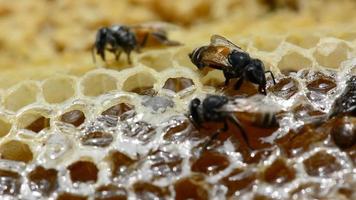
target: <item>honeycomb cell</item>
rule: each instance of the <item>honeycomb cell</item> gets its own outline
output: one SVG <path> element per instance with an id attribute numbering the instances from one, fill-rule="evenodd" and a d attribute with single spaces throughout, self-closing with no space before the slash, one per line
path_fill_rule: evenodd
<path id="1" fill-rule="evenodd" d="M 68 124 L 72 124 L 73 126 L 77 127 L 84 123 L 84 122 L 86 118 L 84 113 L 80 110 L 71 110 L 61 115 L 60 120 L 61 121 Z"/>
<path id="2" fill-rule="evenodd" d="M 111 151 L 108 157 L 109 164 L 110 162 L 110 166 L 112 173 L 112 177 L 124 176 L 130 173 L 133 169 L 134 165 L 136 162 L 137 161 L 133 159 L 123 153 L 122 153 L 118 151 Z"/>
<path id="3" fill-rule="evenodd" d="M 284 78 L 280 80 L 277 83 L 270 88 L 268 89 L 275 95 L 286 100 L 290 98 L 294 95 L 299 91 L 298 87 L 298 83 L 295 79 L 291 78 Z"/>
<path id="4" fill-rule="evenodd" d="M 344 116 L 345 117 L 338 118 L 332 121 L 332 128 L 330 133 L 334 142 L 338 147 L 342 149 L 346 149 L 351 147 L 356 144 L 356 118 Z"/>
<path id="5" fill-rule="evenodd" d="M 0 170 L 0 195 L 10 195 L 17 196 L 20 192 L 20 190 L 22 182 L 20 174 L 17 173 L 12 171 L 4 170 Z"/>
<path id="6" fill-rule="evenodd" d="M 90 74 L 82 80 L 81 85 L 83 89 L 83 93 L 84 95 L 93 97 L 94 96 L 98 96 L 117 89 L 117 80 L 113 77 L 109 75 L 105 74 Z"/>
<path id="7" fill-rule="evenodd" d="M 34 83 L 30 82 L 31 83 L 24 83 L 17 87 L 10 93 L 5 96 L 4 97 L 4 108 L 15 112 L 24 107 L 27 105 L 34 103 L 37 99 L 37 95 L 39 91 L 39 90 L 38 86 Z"/>
<path id="8" fill-rule="evenodd" d="M 254 172 L 250 171 L 243 171 L 242 169 L 236 168 L 229 174 L 221 180 L 221 183 L 228 188 L 226 196 L 230 197 L 235 194 L 235 192 L 251 188 L 253 184 L 256 179 L 256 175 Z"/>
<path id="9" fill-rule="evenodd" d="M 197 160 L 192 163 L 191 170 L 195 172 L 200 172 L 209 175 L 213 175 L 223 170 L 228 167 L 230 163 L 228 158 L 224 155 L 217 152 L 209 151 L 205 151 Z"/>
<path id="10" fill-rule="evenodd" d="M 307 84 L 307 87 L 309 91 L 312 91 L 324 94 L 328 94 L 326 93 L 337 86 L 336 85 L 335 80 L 329 77 L 324 76 L 320 76 L 315 79 Z"/>
<path id="11" fill-rule="evenodd" d="M 105 185 L 98 187 L 95 192 L 94 197 L 95 200 L 126 200 L 127 198 L 127 193 L 126 189 L 122 187 L 118 187 L 114 185 Z"/>
<path id="12" fill-rule="evenodd" d="M 96 182 L 98 178 L 98 169 L 94 163 L 90 161 L 76 161 L 66 168 L 69 170 L 71 181 L 74 182 Z"/>
<path id="13" fill-rule="evenodd" d="M 311 118 L 316 116 L 320 116 L 325 114 L 325 113 L 320 111 L 316 109 L 311 105 L 310 104 L 302 103 L 292 109 L 292 111 L 294 115 L 295 119 L 300 120 L 306 121 Z"/>
<path id="14" fill-rule="evenodd" d="M 47 102 L 52 104 L 61 103 L 69 99 L 75 95 L 75 83 L 73 79 L 66 77 L 58 77 L 56 78 L 48 79 L 43 83 L 42 88 L 44 98 Z"/>
<path id="15" fill-rule="evenodd" d="M 38 133 L 44 129 L 49 128 L 50 126 L 50 119 L 43 116 L 42 116 L 38 118 L 27 126 L 26 125 L 25 129 L 30 130 L 36 133 Z"/>
<path id="16" fill-rule="evenodd" d="M 151 164 L 150 168 L 152 171 L 154 176 L 157 178 L 172 176 L 174 177 L 179 175 L 181 173 L 182 169 L 182 163 L 183 159 L 177 154 L 176 154 L 169 152 L 158 150 L 148 155 L 148 158 Z"/>
<path id="17" fill-rule="evenodd" d="M 340 66 L 341 62 L 345 61 L 347 59 L 348 55 L 349 48 L 346 43 L 335 41 L 323 41 L 318 44 L 314 53 L 313 54 L 314 57 L 319 64 L 325 67 L 333 68 L 337 68 Z"/>
<path id="18" fill-rule="evenodd" d="M 33 155 L 31 150 L 30 147 L 26 144 L 20 141 L 16 140 L 11 140 L 7 142 L 2 144 L 0 147 L 0 158 L 3 159 L 17 161 L 28 163 L 33 160 Z"/>
<path id="19" fill-rule="evenodd" d="M 121 120 L 125 120 L 126 118 L 130 117 L 135 114 L 132 112 L 128 113 L 128 112 L 128 111 L 132 111 L 134 110 L 134 106 L 130 104 L 126 103 L 120 103 L 115 105 L 114 105 L 102 112 L 102 115 L 107 116 L 113 117 L 115 118 L 119 118 L 119 116 Z M 125 113 L 127 113 L 125 116 L 122 115 Z"/>
<path id="20" fill-rule="evenodd" d="M 28 175 L 29 182 L 29 186 L 32 191 L 34 191 L 38 192 L 44 196 L 49 196 L 57 189 L 58 185 L 57 178 L 58 180 L 58 173 L 56 169 L 45 169 L 45 168 L 41 166 L 37 166 L 36 168 L 31 171 Z"/>
<path id="21" fill-rule="evenodd" d="M 182 120 L 176 119 L 175 118 L 173 123 L 172 123 L 167 127 L 165 127 L 164 134 L 163 138 L 168 141 L 173 142 L 180 142 L 184 141 L 187 137 L 189 137 L 190 130 L 188 130 L 188 128 L 190 125 L 190 124 L 187 119 Z"/>
<path id="22" fill-rule="evenodd" d="M 129 125 L 127 127 L 122 130 L 125 136 L 135 138 L 143 142 L 147 142 L 149 141 L 155 136 L 156 132 L 156 128 L 154 127 L 150 124 L 144 121 L 139 121 Z"/>
<path id="23" fill-rule="evenodd" d="M 284 184 L 284 183 L 291 182 L 295 177 L 295 171 L 292 167 L 288 166 L 284 160 L 285 159 L 278 158 L 269 166 L 265 169 L 262 176 L 264 181 L 269 182 L 267 183 L 274 184 L 280 186 Z"/>
<path id="24" fill-rule="evenodd" d="M 152 93 L 152 92 L 153 86 L 156 82 L 156 81 L 155 77 L 151 74 L 146 72 L 142 72 L 135 74 L 126 79 L 122 87 L 123 91 L 132 92 L 142 95 L 147 95 Z"/>
<path id="25" fill-rule="evenodd" d="M 112 143 L 113 139 L 113 138 L 112 134 L 106 132 L 96 131 L 94 132 L 86 133 L 85 135 L 81 137 L 81 141 L 83 145 L 90 146 L 102 147 L 106 147 L 110 145 Z"/>
<path id="26" fill-rule="evenodd" d="M 279 45 L 281 42 L 280 38 L 275 38 L 263 36 L 261 37 L 256 37 L 254 38 L 254 42 L 253 44 L 258 50 L 263 51 L 272 51 L 276 49 Z"/>
<path id="27" fill-rule="evenodd" d="M 304 68 L 308 68 L 312 66 L 312 61 L 308 58 L 298 52 L 292 51 L 293 52 L 289 52 L 282 57 L 278 64 L 278 68 L 281 69 L 294 69 L 298 70 Z"/>
<path id="28" fill-rule="evenodd" d="M 314 126 L 309 124 L 302 127 L 299 131 L 295 132 L 296 131 L 290 131 L 289 133 L 282 137 L 276 140 L 277 144 L 281 145 L 282 148 L 286 153 L 288 157 L 292 157 L 300 154 L 300 153 L 308 151 L 311 145 L 324 140 L 327 136 L 327 132 L 323 129 L 319 130 L 315 130 Z"/>
<path id="29" fill-rule="evenodd" d="M 148 182 L 137 182 L 132 185 L 133 189 L 136 195 L 136 198 L 139 199 L 145 200 L 158 199 L 162 200 L 168 198 L 166 197 L 170 195 L 168 188 L 160 187 L 152 184 Z"/>
<path id="30" fill-rule="evenodd" d="M 140 57 L 139 62 L 147 66 L 156 70 L 157 71 L 162 71 L 172 66 L 172 60 L 168 58 L 172 57 L 171 53 L 167 51 L 157 51 L 154 53 L 149 53 L 149 52 Z M 168 59 L 162 59 L 162 57 L 166 58 Z"/>
<path id="31" fill-rule="evenodd" d="M 316 46 L 320 39 L 318 36 L 311 34 L 307 34 L 303 35 L 299 34 L 298 35 L 294 34 L 296 35 L 291 35 L 286 38 L 286 42 L 288 42 L 299 46 L 307 49 L 312 48 Z"/>
<path id="32" fill-rule="evenodd" d="M 5 136 L 9 133 L 12 126 L 12 124 L 5 119 L 1 118 L 0 119 L 0 138 Z"/>
<path id="33" fill-rule="evenodd" d="M 171 90 L 172 91 L 176 93 L 177 93 L 185 89 L 190 87 L 190 86 L 194 85 L 194 83 L 191 79 L 183 77 L 179 77 L 175 78 L 168 78 L 165 83 L 163 87 L 165 89 Z"/>
<path id="34" fill-rule="evenodd" d="M 320 151 L 311 156 L 305 160 L 303 162 L 306 173 L 311 176 L 326 177 L 332 173 L 341 169 L 341 166 L 337 159 L 332 155 L 324 151 Z"/>
<path id="35" fill-rule="evenodd" d="M 188 199 L 201 200 L 208 200 L 209 198 L 208 187 L 206 183 L 204 183 L 204 179 L 200 176 L 194 176 L 183 178 L 174 183 L 175 197 L 176 200 L 184 200 Z"/>
<path id="36" fill-rule="evenodd" d="M 86 196 L 76 195 L 78 194 L 73 194 L 65 192 L 66 193 L 62 193 L 58 195 L 57 200 L 87 200 L 87 197 Z"/>

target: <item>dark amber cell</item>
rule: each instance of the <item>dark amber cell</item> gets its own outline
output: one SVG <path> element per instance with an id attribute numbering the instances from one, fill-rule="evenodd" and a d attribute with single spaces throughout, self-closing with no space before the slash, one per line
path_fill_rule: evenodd
<path id="1" fill-rule="evenodd" d="M 168 188 L 163 188 L 152 184 L 147 182 L 135 182 L 137 183 L 133 184 L 133 189 L 136 195 L 137 199 L 145 200 L 158 199 L 166 199 L 170 194 Z"/>
<path id="2" fill-rule="evenodd" d="M 208 186 L 201 177 L 191 176 L 193 177 L 189 177 L 178 180 L 174 185 L 175 195 L 175 199 L 178 200 L 185 200 L 189 199 L 200 200 L 207 200 L 209 199 L 209 195 L 208 191 L 209 187 Z"/>
<path id="3" fill-rule="evenodd" d="M 136 163 L 136 160 L 132 159 L 128 156 L 118 151 L 111 151 L 108 160 L 111 166 L 112 176 L 114 177 L 126 175 L 130 172 L 130 167 Z"/>
<path id="4" fill-rule="evenodd" d="M 325 177 L 332 173 L 341 169 L 341 165 L 333 155 L 329 154 L 324 151 L 320 151 L 307 159 L 303 161 L 304 167 L 306 172 L 311 176 Z"/>
<path id="5" fill-rule="evenodd" d="M 46 128 L 50 127 L 50 119 L 42 116 L 40 117 L 27 126 L 25 129 L 30 130 L 37 133 Z"/>
<path id="6" fill-rule="evenodd" d="M 116 118 L 129 111 L 134 109 L 134 106 L 126 103 L 120 103 L 113 106 L 102 112 L 102 115 L 107 116 L 116 117 Z"/>
<path id="7" fill-rule="evenodd" d="M 18 173 L 6 170 L 0 170 L 0 195 L 11 195 L 16 196 L 20 193 L 21 183 L 21 177 Z"/>
<path id="8" fill-rule="evenodd" d="M 295 79 L 288 77 L 289 78 L 284 78 L 270 88 L 270 91 L 275 95 L 279 97 L 284 99 L 288 99 L 290 98 L 298 92 L 298 83 Z"/>
<path id="9" fill-rule="evenodd" d="M 163 87 L 165 89 L 171 90 L 172 91 L 176 93 L 177 93 L 193 85 L 194 85 L 194 83 L 191 79 L 182 77 L 179 77 L 175 78 L 168 78 L 165 83 Z"/>
<path id="10" fill-rule="evenodd" d="M 127 198 L 127 193 L 126 189 L 122 187 L 118 187 L 114 185 L 104 185 L 106 186 L 101 186 L 97 188 L 94 195 L 94 199 L 97 200 L 126 200 Z"/>
<path id="11" fill-rule="evenodd" d="M 29 184 L 30 189 L 33 191 L 39 192 L 40 193 L 44 196 L 49 196 L 56 190 L 58 186 L 57 177 L 58 172 L 54 169 L 46 169 L 42 166 L 38 166 L 28 174 Z"/>
<path id="12" fill-rule="evenodd" d="M 166 128 L 165 129 L 164 131 L 165 133 L 163 137 L 165 140 L 173 142 L 177 141 L 182 141 L 188 137 L 189 135 L 189 131 L 187 130 L 189 126 L 189 124 L 188 120 L 180 121 L 177 120 L 176 123 L 172 124 Z"/>
<path id="13" fill-rule="evenodd" d="M 307 87 L 309 91 L 312 91 L 320 93 L 325 94 L 332 89 L 336 87 L 335 79 L 334 81 L 332 78 L 324 76 L 320 76 L 316 79 L 312 81 L 307 84 Z"/>
<path id="14" fill-rule="evenodd" d="M 82 111 L 78 110 L 73 110 L 68 112 L 67 112 L 62 115 L 60 119 L 62 122 L 74 125 L 76 127 L 80 126 L 85 120 L 86 119 L 84 113 Z"/>
<path id="15" fill-rule="evenodd" d="M 182 165 L 181 167 L 182 161 L 183 159 L 178 155 L 173 153 L 159 150 L 158 150 L 148 155 L 148 157 L 151 163 L 151 167 L 150 167 L 152 171 L 154 176 L 158 178 L 162 177 L 173 176 L 177 176 L 182 170 Z"/>
<path id="16" fill-rule="evenodd" d="M 158 92 L 154 90 L 152 86 L 148 87 L 139 87 L 135 88 L 132 90 L 130 91 L 132 92 L 140 95 L 155 96 L 157 93 Z"/>
<path id="17" fill-rule="evenodd" d="M 198 159 L 192 163 L 191 170 L 195 172 L 199 172 L 211 175 L 215 174 L 228 167 L 230 163 L 228 158 L 224 155 L 217 152 L 208 151 L 204 151 Z"/>
<path id="18" fill-rule="evenodd" d="M 263 173 L 262 178 L 263 176 L 263 180 L 271 184 L 279 185 L 283 185 L 285 183 L 292 181 L 295 177 L 295 170 L 291 167 L 287 165 L 283 159 L 279 158 L 278 158 L 268 167 L 267 167 Z"/>
<path id="19" fill-rule="evenodd" d="M 308 104 L 301 104 L 292 109 L 293 114 L 294 112 L 294 117 L 298 120 L 307 120 L 309 118 L 317 116 L 324 115 L 325 113 L 318 110 L 313 107 L 312 105 Z"/>
<path id="20" fill-rule="evenodd" d="M 335 144 L 340 148 L 342 149 L 346 149 L 351 147 L 356 144 L 356 118 L 350 117 L 345 117 L 347 116 L 333 120 L 332 123 L 331 135 Z"/>
<path id="21" fill-rule="evenodd" d="M 76 194 L 66 193 L 62 193 L 58 195 L 57 200 L 87 200 L 87 197 L 78 195 Z"/>
<path id="22" fill-rule="evenodd" d="M 0 158 L 3 159 L 17 161 L 28 163 L 28 162 L 32 161 L 33 157 L 32 151 L 28 145 L 20 141 L 14 140 L 12 140 L 5 143 L 0 146 Z"/>
<path id="23" fill-rule="evenodd" d="M 98 178 L 98 169 L 94 163 L 89 161 L 78 161 L 76 162 L 75 162 L 66 168 L 69 170 L 69 171 L 72 182 L 96 182 Z"/>
<path id="24" fill-rule="evenodd" d="M 81 141 L 83 145 L 90 146 L 105 147 L 109 146 L 112 142 L 113 141 L 113 137 L 112 134 L 104 132 L 98 131 L 94 131 L 96 132 L 92 132 L 88 133 L 81 137 Z"/>
<path id="25" fill-rule="evenodd" d="M 228 175 L 221 180 L 221 183 L 226 186 L 228 190 L 226 195 L 229 197 L 233 195 L 237 191 L 250 188 L 253 184 L 256 179 L 256 175 L 255 173 L 250 171 L 246 172 L 245 173 L 242 169 L 236 168 L 238 169 L 235 169 Z"/>

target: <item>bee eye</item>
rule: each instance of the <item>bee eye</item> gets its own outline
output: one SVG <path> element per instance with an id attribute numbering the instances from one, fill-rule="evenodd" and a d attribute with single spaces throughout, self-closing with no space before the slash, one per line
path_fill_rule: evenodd
<path id="1" fill-rule="evenodd" d="M 239 67 L 243 67 L 247 65 L 250 61 L 250 56 L 246 53 L 237 51 L 233 51 L 229 56 L 229 58 L 228 59 L 231 65 Z"/>

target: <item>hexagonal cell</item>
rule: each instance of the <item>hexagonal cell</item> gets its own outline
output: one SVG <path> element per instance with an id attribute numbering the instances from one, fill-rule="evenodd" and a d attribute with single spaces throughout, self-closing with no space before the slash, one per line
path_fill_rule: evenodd
<path id="1" fill-rule="evenodd" d="M 152 184 L 148 182 L 137 182 L 133 184 L 133 189 L 136 195 L 137 199 L 147 200 L 152 199 L 166 199 L 170 194 L 168 188 L 162 187 L 157 186 Z"/>
<path id="2" fill-rule="evenodd" d="M 272 37 L 258 36 L 260 37 L 255 37 L 253 43 L 254 41 L 253 46 L 256 47 L 258 50 L 263 51 L 272 51 L 276 49 L 279 45 L 281 43 L 281 39 L 279 38 Z"/>
<path id="3" fill-rule="evenodd" d="M 174 78 L 168 78 L 165 83 L 163 87 L 165 89 L 171 90 L 172 91 L 176 93 L 177 93 L 185 89 L 190 87 L 190 86 L 194 85 L 194 83 L 191 79 L 183 77 L 178 77 Z"/>
<path id="4" fill-rule="evenodd" d="M 291 43 L 299 46 L 303 48 L 307 48 L 308 49 L 316 46 L 319 41 L 320 38 L 318 36 L 310 34 L 304 34 L 306 35 L 300 34 L 298 35 L 290 35 L 286 38 L 286 42 L 290 42 Z"/>
<path id="5" fill-rule="evenodd" d="M 278 81 L 278 83 L 277 83 L 270 88 L 268 89 L 272 91 L 273 95 L 274 94 L 277 96 L 287 100 L 288 99 L 298 92 L 298 83 L 295 79 L 288 77 L 289 78 L 284 78 Z"/>
<path id="6" fill-rule="evenodd" d="M 302 68 L 307 68 L 312 66 L 312 62 L 311 60 L 300 53 L 295 51 L 291 51 L 284 55 L 282 57 L 278 64 L 278 68 L 281 69 L 289 69 L 298 70 Z"/>
<path id="7" fill-rule="evenodd" d="M 284 159 L 278 158 L 272 163 L 272 164 L 265 169 L 262 176 L 264 181 L 268 182 L 268 183 L 277 185 L 278 186 L 282 185 L 288 182 L 291 182 L 295 177 L 295 171 L 292 167 L 288 166 Z"/>
<path id="8" fill-rule="evenodd" d="M 156 81 L 155 77 L 151 74 L 147 72 L 141 72 L 131 76 L 127 79 L 125 81 L 122 88 L 125 91 L 130 92 L 134 92 L 140 94 L 145 94 L 147 91 L 152 90 L 153 90 L 153 86 L 156 82 Z"/>
<path id="9" fill-rule="evenodd" d="M 173 66 L 171 56 L 172 58 L 172 54 L 168 51 L 154 51 L 154 53 L 150 53 L 148 52 L 143 55 L 139 58 L 139 62 L 147 66 L 156 70 L 157 71 L 163 71 L 163 70 Z"/>
<path id="10" fill-rule="evenodd" d="M 321 65 L 325 67 L 334 68 L 338 68 L 343 61 L 347 60 L 349 48 L 347 44 L 342 42 L 334 41 L 325 41 L 323 42 L 318 44 L 318 45 L 313 55 L 317 62 Z"/>
<path id="11" fill-rule="evenodd" d="M 12 91 L 8 94 L 4 96 L 4 107 L 7 109 L 15 112 L 29 104 L 34 103 L 37 99 L 37 95 L 39 91 L 38 85 L 32 82 L 25 82 L 17 87 Z"/>
<path id="12" fill-rule="evenodd" d="M 65 123 L 71 124 L 76 127 L 80 126 L 84 122 L 86 118 L 85 119 L 85 114 L 80 110 L 72 110 L 65 113 L 60 116 L 60 121 L 64 122 Z"/>
<path id="13" fill-rule="evenodd" d="M 42 88 L 44 98 L 47 102 L 52 104 L 61 103 L 69 99 L 75 95 L 75 83 L 73 79 L 72 78 L 64 77 L 59 77 L 55 78 L 49 79 L 43 83 Z"/>
<path id="14" fill-rule="evenodd" d="M 56 169 L 45 169 L 45 168 L 41 166 L 37 166 L 36 168 L 31 171 L 28 175 L 29 182 L 29 186 L 32 191 L 35 191 L 40 193 L 45 196 L 49 196 L 57 189 L 58 185 L 57 178 L 58 180 L 58 173 Z"/>
<path id="15" fill-rule="evenodd" d="M 334 79 L 331 77 L 323 75 L 319 75 L 312 81 L 308 83 L 307 82 L 307 87 L 309 91 L 312 91 L 324 94 L 328 94 L 326 93 L 337 86 L 336 83 L 335 79 Z"/>
<path id="16" fill-rule="evenodd" d="M 76 182 L 96 182 L 98 178 L 98 173 L 99 171 L 97 167 L 93 162 L 89 161 L 81 161 L 81 160 L 73 163 L 69 166 L 67 167 L 68 171 L 69 169 L 70 177 L 73 183 Z"/>
<path id="17" fill-rule="evenodd" d="M 83 94 L 87 96 L 98 96 L 117 89 L 117 80 L 113 77 L 109 75 L 101 73 L 102 74 L 99 73 L 95 74 L 91 74 L 87 76 L 82 80 L 81 85 L 83 89 Z"/>
<path id="18" fill-rule="evenodd" d="M 12 126 L 12 124 L 5 119 L 0 117 L 0 138 L 6 136 L 9 132 Z"/>
<path id="19" fill-rule="evenodd" d="M 131 112 L 130 113 L 130 114 L 134 115 L 134 107 L 135 108 L 132 104 L 121 102 L 123 103 L 119 103 L 108 108 L 101 113 L 104 116 L 108 116 L 116 118 L 119 118 L 123 120 L 131 116 L 127 113 Z M 125 112 L 126 113 L 129 115 L 126 115 L 124 116 Z M 133 112 L 132 112 L 129 111 L 133 111 Z"/>
<path id="20" fill-rule="evenodd" d="M 17 196 L 20 192 L 21 184 L 22 180 L 21 179 L 21 175 L 16 172 L 11 171 L 7 170 L 0 170 L 0 186 L 1 184 L 0 191 L 0 195 L 10 195 Z"/>
<path id="21" fill-rule="evenodd" d="M 111 151 L 109 154 L 108 159 L 107 157 L 112 173 L 112 177 L 123 176 L 127 174 L 131 171 L 130 168 L 130 167 L 134 165 L 137 161 L 131 158 L 125 154 L 121 152 L 117 151 Z"/>
<path id="22" fill-rule="evenodd" d="M 324 151 L 320 151 L 311 156 L 305 160 L 303 161 L 304 167 L 308 175 L 313 176 L 326 177 L 332 173 L 341 169 L 341 165 L 337 159 L 332 155 Z"/>
<path id="23" fill-rule="evenodd" d="M 33 155 L 31 150 L 29 146 L 27 144 L 17 140 L 11 140 L 1 144 L 0 149 L 0 158 L 3 159 L 17 161 L 28 163 L 33 160 Z"/>
<path id="24" fill-rule="evenodd" d="M 18 127 L 24 129 L 32 131 L 36 133 L 38 133 L 43 130 L 50 127 L 50 119 L 45 116 L 44 116 L 39 112 L 33 111 L 35 112 L 28 112 L 20 116 L 17 123 L 18 123 Z"/>
<path id="25" fill-rule="evenodd" d="M 209 194 L 208 189 L 209 191 L 209 186 L 205 183 L 203 178 L 200 176 L 193 176 L 189 177 L 183 178 L 174 183 L 174 188 L 176 196 L 175 197 L 176 200 L 192 199 L 199 200 L 205 200 L 209 199 Z"/>

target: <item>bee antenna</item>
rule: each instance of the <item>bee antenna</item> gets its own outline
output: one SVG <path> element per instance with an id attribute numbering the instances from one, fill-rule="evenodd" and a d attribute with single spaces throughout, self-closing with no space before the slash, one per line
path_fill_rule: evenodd
<path id="1" fill-rule="evenodd" d="M 272 72 L 273 71 L 267 70 L 269 71 L 265 71 L 265 73 L 270 73 L 271 76 L 273 81 L 274 85 L 276 84 L 275 78 Z"/>

